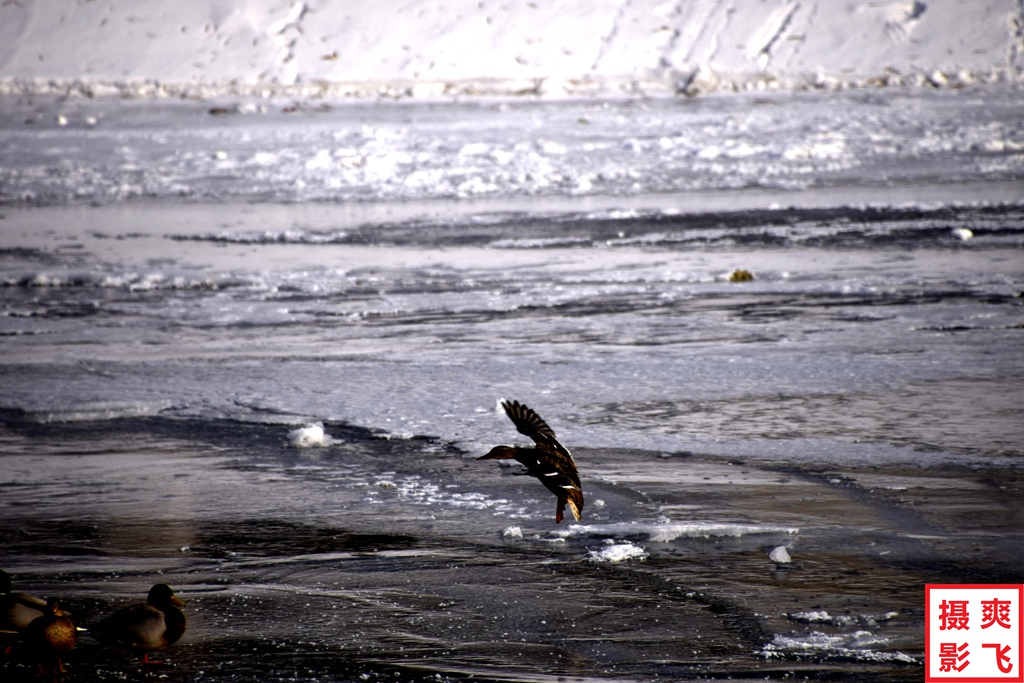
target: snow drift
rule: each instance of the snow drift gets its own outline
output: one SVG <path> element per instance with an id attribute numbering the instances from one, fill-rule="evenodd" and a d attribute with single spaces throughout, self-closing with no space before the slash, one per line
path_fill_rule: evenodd
<path id="1" fill-rule="evenodd" d="M 0 3 L 0 93 L 78 93 L 88 95 L 209 96 L 219 94 L 311 96 L 395 96 L 440 97 L 471 94 L 573 96 L 592 94 L 698 94 L 714 90 L 837 88 L 892 85 L 950 87 L 977 82 L 1021 82 L 1024 78 L 1024 10 L 1016 0 L 927 1 L 913 0 L 694 0 L 675 2 L 660 0 L 572 0 L 505 3 L 489 0 L 412 0 L 407 2 L 355 0 L 336 4 L 312 0 L 108 0 L 104 2 L 41 0 L 30 3 Z"/>

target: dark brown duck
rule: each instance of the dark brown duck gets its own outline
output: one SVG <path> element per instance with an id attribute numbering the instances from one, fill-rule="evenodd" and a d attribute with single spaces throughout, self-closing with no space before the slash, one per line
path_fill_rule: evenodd
<path id="1" fill-rule="evenodd" d="M 584 503 L 583 494 L 575 462 L 569 451 L 559 443 L 554 432 L 540 416 L 527 406 L 516 401 L 502 401 L 501 405 L 519 432 L 531 438 L 536 444 L 532 447 L 497 446 L 477 460 L 498 459 L 515 459 L 527 469 L 524 473 L 536 477 L 555 495 L 558 501 L 555 520 L 558 524 L 564 517 L 564 510 L 567 504 L 575 519 L 579 522 Z"/>
<path id="2" fill-rule="evenodd" d="M 38 666 L 40 673 L 59 673 L 64 671 L 62 659 L 77 645 L 78 639 L 77 628 L 61 609 L 57 598 L 50 598 L 47 602 L 42 615 L 31 622 L 23 632 L 23 642 L 27 653 Z"/>

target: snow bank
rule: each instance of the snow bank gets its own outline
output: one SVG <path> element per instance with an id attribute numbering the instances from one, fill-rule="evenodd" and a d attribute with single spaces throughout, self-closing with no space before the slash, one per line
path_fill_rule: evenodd
<path id="1" fill-rule="evenodd" d="M 979 81 L 1024 82 L 1024 10 L 1018 0 L 808 0 L 633 0 L 537 0 L 517 4 L 492 0 L 349 0 L 343 4 L 312 0 L 103 0 L 37 0 L 0 4 L 0 93 L 45 93 L 136 96 L 284 95 L 289 96 L 401 96 L 432 97 L 475 94 L 564 96 L 619 93 L 696 94 L 719 89 L 828 88 L 886 85 L 950 87 Z"/>

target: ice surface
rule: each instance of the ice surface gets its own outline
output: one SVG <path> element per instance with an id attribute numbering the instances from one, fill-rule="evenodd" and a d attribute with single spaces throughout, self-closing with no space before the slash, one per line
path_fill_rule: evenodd
<path id="1" fill-rule="evenodd" d="M 550 537 L 559 538 L 590 537 L 595 538 L 621 538 L 642 537 L 651 542 L 667 543 L 679 538 L 739 537 L 757 534 L 795 534 L 799 532 L 798 528 L 762 525 L 728 524 L 701 522 L 674 523 L 666 521 L 654 522 L 645 522 L 636 521 L 627 523 L 599 524 L 579 524 L 573 525 L 564 530 L 557 530 L 549 533 Z"/>
<path id="2" fill-rule="evenodd" d="M 590 659 L 572 664 L 572 679 L 602 678 L 610 668 L 632 680 L 736 674 L 779 666 L 854 675 L 860 680 L 912 680 L 921 662 L 920 585 L 925 578 L 995 577 L 1013 560 L 1003 551 L 1020 534 L 1005 526 L 1022 484 L 1015 470 L 962 467 L 918 469 L 901 464 L 804 466 L 792 460 L 783 468 L 698 454 L 576 449 L 586 492 L 606 504 L 584 513 L 602 522 L 561 528 L 551 520 L 553 501 L 535 480 L 499 475 L 437 439 L 398 439 L 332 421 L 327 427 L 339 440 L 329 447 L 296 452 L 284 438 L 295 425 L 157 416 L 41 425 L 6 411 L 2 431 L 4 516 L 23 532 L 6 565 L 27 590 L 64 596 L 87 623 L 157 581 L 170 582 L 188 603 L 190 627 L 185 639 L 167 653 L 171 679 L 277 681 L 428 680 L 470 671 L 475 679 L 555 681 L 562 675 L 557 652 L 583 653 Z M 69 660 L 75 674 L 120 678 L 135 665 L 86 640 Z M 765 538 L 793 535 L 783 520 L 800 520 L 800 562 L 782 571 L 765 563 Z M 597 482 L 586 473 L 596 466 L 666 473 L 659 481 Z M 656 513 L 667 505 L 693 524 L 687 535 Z M 487 403 L 477 414 L 509 428 Z M 875 488 L 890 478 L 903 486 L 901 491 Z M 506 494 L 506 509 L 486 505 Z M 159 499 L 143 517 L 138 509 Z M 997 533 L 1007 546 L 990 543 Z"/>
<path id="3" fill-rule="evenodd" d="M 11 111 L 0 126 L 0 203 L 103 204 L 131 201 L 325 202 L 350 204 L 373 225 L 402 223 L 402 212 L 420 211 L 418 228 L 438 228 L 436 201 L 458 200 L 458 213 L 470 217 L 460 239 L 489 233 L 494 246 L 548 248 L 589 245 L 585 237 L 567 232 L 555 236 L 502 231 L 501 213 L 578 213 L 578 219 L 624 226 L 643 218 L 670 221 L 695 211 L 800 206 L 944 205 L 1011 202 L 1020 197 L 1018 180 L 1024 167 L 1024 132 L 1017 93 L 996 89 L 980 89 L 970 93 L 845 93 L 828 97 L 816 94 L 722 96 L 678 103 L 671 100 L 485 103 L 464 104 L 455 115 L 451 105 L 410 103 L 375 106 L 359 103 L 295 113 L 210 116 L 208 104 L 189 101 L 168 103 L 43 100 L 6 103 Z M 317 229 L 298 223 L 271 228 L 240 230 L 221 225 L 179 232 L 181 238 L 214 240 L 229 244 L 366 244 L 368 224 L 335 225 Z M 611 246 L 701 239 L 702 235 L 620 231 L 606 233 L 603 241 Z M 75 123 L 93 117 L 95 125 L 58 125 L 50 118 L 60 114 Z M 784 228 L 813 238 L 815 226 L 795 225 Z"/>
<path id="4" fill-rule="evenodd" d="M 1 233 L 6 407 L 57 420 L 84 414 L 110 417 L 164 413 L 300 423 L 345 421 L 399 436 L 423 434 L 444 438 L 480 454 L 515 434 L 494 407 L 499 396 L 515 397 L 540 410 L 569 448 L 590 447 L 702 452 L 742 459 L 836 463 L 931 462 L 967 457 L 988 463 L 1020 450 L 1021 424 L 1012 408 L 1019 393 L 1019 317 L 1021 213 L 1012 206 L 862 210 L 846 207 L 698 214 L 576 212 L 527 218 L 515 213 L 425 221 L 422 216 L 386 223 L 363 220 L 384 205 L 354 210 L 348 205 L 145 204 L 90 207 L 7 207 Z M 493 248 L 500 235 L 527 233 L 544 238 L 567 232 L 583 239 L 579 245 L 542 248 Z M 757 281 L 731 284 L 726 275 L 738 266 L 757 270 Z M 951 226 L 970 225 L 977 236 L 966 243 L 951 235 Z M 342 235 L 351 242 L 310 243 L 309 235 Z M 648 243 L 614 243 L 624 231 Z M 636 475 L 627 468 L 615 468 L 610 480 Z M 282 239 L 249 240 L 265 233 Z"/>

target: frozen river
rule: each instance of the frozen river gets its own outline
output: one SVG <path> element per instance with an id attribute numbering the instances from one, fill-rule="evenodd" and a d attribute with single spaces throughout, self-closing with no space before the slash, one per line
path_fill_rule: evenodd
<path id="1" fill-rule="evenodd" d="M 973 88 L 955 93 L 726 96 L 681 101 L 473 102 L 461 104 L 9 100 L 0 104 L 0 410 L 0 519 L 9 535 L 2 561 L 20 591 L 59 595 L 83 626 L 166 581 L 188 605 L 189 631 L 166 655 L 170 680 L 215 681 L 782 679 L 790 675 L 909 681 L 922 677 L 924 583 L 1018 583 L 1024 569 L 1024 424 L 1018 419 L 1024 384 L 1024 126 L 1015 94 Z M 554 524 L 554 498 L 535 480 L 476 458 L 495 444 L 524 442 L 495 404 L 515 398 L 539 412 L 575 454 L 587 503 L 580 523 Z M 137 665 L 85 636 L 67 662 L 69 681 L 124 677 Z M 298 448 L 290 432 L 320 422 L 327 437 Z"/>

